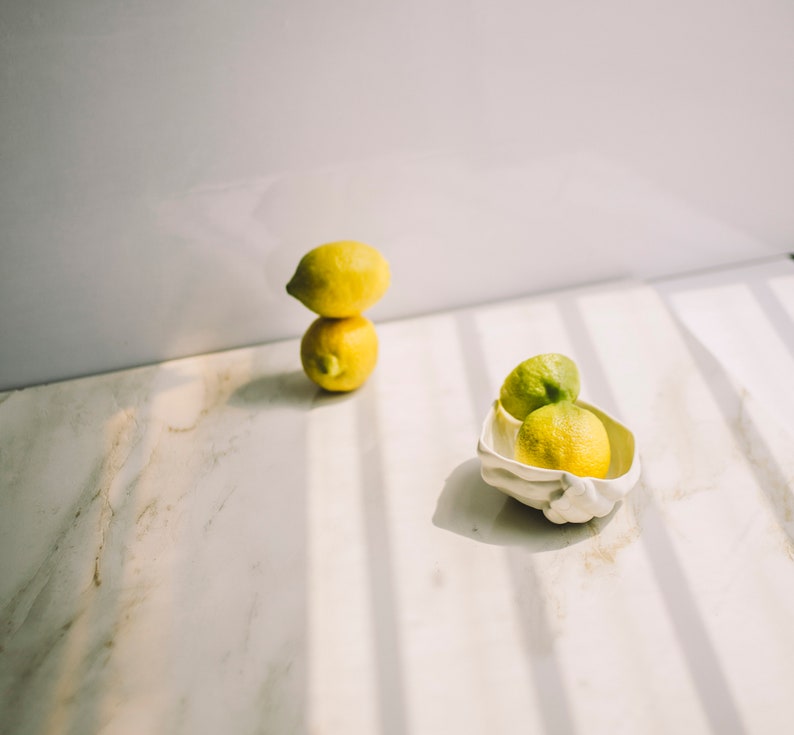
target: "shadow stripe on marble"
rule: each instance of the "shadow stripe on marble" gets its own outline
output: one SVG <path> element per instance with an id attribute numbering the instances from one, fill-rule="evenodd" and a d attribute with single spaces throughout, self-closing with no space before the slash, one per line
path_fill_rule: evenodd
<path id="1" fill-rule="evenodd" d="M 637 490 L 646 491 L 646 507 L 643 514 L 641 538 L 663 600 L 679 641 L 679 648 L 687 666 L 708 722 L 715 735 L 746 732 L 734 697 L 695 598 L 662 517 L 651 487 L 641 485 Z M 593 325 L 588 325 L 582 315 L 587 312 L 595 314 L 596 308 L 592 300 L 586 307 L 582 300 L 572 301 L 560 299 L 560 307 L 567 327 L 573 336 L 578 350 L 586 359 L 589 378 L 605 407 L 620 417 L 625 411 L 615 395 L 615 389 L 609 380 L 604 365 L 604 354 L 596 346 L 593 334 Z M 617 329 L 617 325 L 612 324 L 611 329 Z"/>
<path id="2" fill-rule="evenodd" d="M 686 663 L 667 652 L 677 650 L 675 633 L 662 606 L 656 604 L 647 580 L 653 573 L 632 542 L 640 537 L 639 517 L 641 508 L 638 488 L 612 515 L 579 527 L 554 527 L 562 542 L 537 560 L 537 578 L 546 582 L 543 592 L 553 606 L 556 647 L 560 663 L 560 673 L 569 688 L 569 703 L 575 720 L 598 732 L 613 730 L 616 712 L 622 712 L 621 726 L 643 732 L 661 724 L 707 727 L 696 693 L 677 684 L 687 676 Z M 492 396 L 498 392 L 499 379 L 519 360 L 543 351 L 559 351 L 573 356 L 582 370 L 582 397 L 609 408 L 596 380 L 590 380 L 590 357 L 563 316 L 564 305 L 573 303 L 581 293 L 623 292 L 637 285 L 630 282 L 621 282 L 498 305 L 477 312 L 478 340 L 486 346 Z M 675 717 L 666 702 L 673 702 L 684 715 Z M 652 641 L 648 639 L 648 625 L 657 625 Z M 596 689 L 610 697 L 592 698 Z M 597 636 L 590 630 L 599 619 Z"/>
<path id="3" fill-rule="evenodd" d="M 381 330 L 383 353 L 376 380 L 378 419 L 383 435 L 402 438 L 381 442 L 387 512 L 392 540 L 409 730 L 413 733 L 452 732 L 475 735 L 491 730 L 503 734 L 544 731 L 530 667 L 520 645 L 519 622 L 504 551 L 499 545 L 471 541 L 481 519 L 484 533 L 488 518 L 473 519 L 455 501 L 444 509 L 452 514 L 458 508 L 467 534 L 454 522 L 436 523 L 439 503 L 460 499 L 458 492 L 447 493 L 449 482 L 459 483 L 462 466 L 470 467 L 475 449 L 478 420 L 471 409 L 469 392 L 463 369 L 467 357 L 462 351 L 454 316 L 445 314 L 387 325 Z M 498 513 L 499 504 L 489 507 Z M 502 505 L 505 497 L 495 498 Z"/>
<path id="4" fill-rule="evenodd" d="M 375 620 L 367 539 L 366 494 L 368 490 L 363 479 L 359 395 L 335 397 L 319 392 L 308 415 L 308 534 L 310 583 L 308 593 L 310 669 L 309 728 L 333 735 L 376 732 L 380 731 L 380 702 Z"/>
<path id="5" fill-rule="evenodd" d="M 714 287 L 700 286 L 689 290 L 681 282 L 664 292 L 681 337 L 704 377 L 705 382 L 743 454 L 759 488 L 763 491 L 779 525 L 794 552 L 794 490 L 781 463 L 790 456 L 790 449 L 771 447 L 772 434 L 781 429 L 794 439 L 794 384 L 790 378 L 794 373 L 794 319 L 771 290 L 768 277 L 751 273 L 746 284 L 739 281 Z M 768 425 L 762 425 L 751 409 L 753 400 L 766 412 Z"/>
<path id="6" fill-rule="evenodd" d="M 371 612 L 374 622 L 374 628 L 381 735 L 407 735 L 405 694 L 403 684 L 404 671 L 401 642 L 397 618 L 393 548 L 385 503 L 382 459 L 378 448 L 384 439 L 381 435 L 377 415 L 373 382 L 361 388 L 355 396 L 358 423 L 363 512 L 371 599 Z"/>
<path id="7" fill-rule="evenodd" d="M 522 642 L 532 673 L 542 720 L 547 734 L 574 735 L 576 730 L 571 714 L 570 698 L 561 671 L 561 666 L 555 651 L 546 607 L 542 598 L 541 589 L 532 557 L 510 546 L 506 551 L 506 562 L 514 590 L 514 597 Z M 462 352 L 466 358 L 463 362 L 474 417 L 483 416 L 498 394 L 494 389 L 472 310 L 461 310 L 454 315 Z"/>
<path id="8" fill-rule="evenodd" d="M 763 432 L 750 411 L 744 408 L 745 399 L 737 392 L 729 376 L 711 352 L 705 347 L 681 324 L 682 338 L 707 379 L 708 387 L 732 432 L 735 441 L 748 459 L 747 466 L 754 477 L 757 486 L 766 498 L 777 523 L 789 542 L 790 553 L 794 556 L 794 518 L 792 514 L 794 507 L 794 486 L 780 464 L 765 437 Z"/>

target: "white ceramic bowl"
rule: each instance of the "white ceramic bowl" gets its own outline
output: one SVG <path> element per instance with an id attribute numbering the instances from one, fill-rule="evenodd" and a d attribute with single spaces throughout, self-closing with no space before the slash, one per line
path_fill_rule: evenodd
<path id="1" fill-rule="evenodd" d="M 610 441 L 611 461 L 606 478 L 580 477 L 567 472 L 530 466 L 513 459 L 515 441 L 521 422 L 506 413 L 497 399 L 491 408 L 484 422 L 476 450 L 481 462 L 481 473 L 485 482 L 523 503 L 539 510 L 553 523 L 584 523 L 594 518 L 608 515 L 617 503 L 634 487 L 640 476 L 640 463 L 634 437 L 631 431 L 597 407 L 582 401 L 576 404 L 592 411 L 603 421 Z"/>

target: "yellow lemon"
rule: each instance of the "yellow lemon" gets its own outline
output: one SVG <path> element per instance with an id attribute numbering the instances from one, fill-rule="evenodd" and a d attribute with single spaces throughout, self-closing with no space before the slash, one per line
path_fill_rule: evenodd
<path id="1" fill-rule="evenodd" d="M 347 392 L 357 388 L 363 384 L 375 368 L 378 352 L 378 339 L 373 323 L 361 315 L 338 319 L 322 317 L 315 320 L 306 331 L 301 342 L 300 356 L 304 371 L 311 380 L 324 389 L 333 392 Z"/>
<path id="2" fill-rule="evenodd" d="M 390 284 L 390 272 L 388 262 L 376 248 L 356 241 L 339 241 L 318 246 L 304 255 L 286 288 L 287 292 L 312 311 L 324 317 L 341 318 L 360 314 L 377 302 L 386 292 Z"/>
<path id="3" fill-rule="evenodd" d="M 538 467 L 566 471 L 576 475 L 603 479 L 609 468 L 611 455 L 609 439 L 604 425 L 594 413 L 569 401 L 563 401 L 544 406 L 530 413 L 524 420 L 516 438 L 514 458 L 522 463 Z"/>
<path id="4" fill-rule="evenodd" d="M 504 409 L 517 420 L 523 421 L 529 413 L 547 404 L 562 401 L 575 401 L 579 394 L 580 384 L 579 373 L 576 364 L 569 358 L 559 353 L 547 353 L 534 356 L 518 364 L 506 378 L 500 390 L 500 401 Z"/>

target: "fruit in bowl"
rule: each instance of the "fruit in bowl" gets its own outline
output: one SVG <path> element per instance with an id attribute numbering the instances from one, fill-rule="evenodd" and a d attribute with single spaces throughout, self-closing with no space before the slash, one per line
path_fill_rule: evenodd
<path id="1" fill-rule="evenodd" d="M 610 465 L 611 449 L 607 431 L 601 419 L 588 409 L 569 400 L 548 404 L 531 412 L 524 420 L 516 436 L 514 458 L 522 463 L 548 469 L 564 470 L 576 475 L 605 478 Z"/>
<path id="2" fill-rule="evenodd" d="M 541 510 L 553 523 L 582 522 L 607 515 L 639 480 L 640 464 L 634 436 L 629 429 L 601 409 L 578 398 L 579 386 L 578 370 L 571 371 L 567 360 L 551 360 L 548 355 L 530 364 L 536 367 L 553 364 L 566 366 L 562 380 L 552 380 L 550 390 L 534 391 L 535 397 L 523 403 L 531 403 L 542 392 L 546 400 L 519 419 L 503 405 L 506 392 L 521 390 L 521 382 L 507 377 L 484 422 L 477 447 L 483 479 L 489 484 L 525 504 Z M 526 374 L 528 361 L 524 361 L 522 371 Z"/>

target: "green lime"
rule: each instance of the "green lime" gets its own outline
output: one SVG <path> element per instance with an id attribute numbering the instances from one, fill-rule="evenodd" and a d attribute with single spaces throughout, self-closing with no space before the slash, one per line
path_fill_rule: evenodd
<path id="1" fill-rule="evenodd" d="M 506 378 L 500 390 L 500 401 L 504 409 L 519 421 L 523 421 L 529 413 L 545 405 L 562 401 L 575 401 L 579 395 L 580 385 L 579 371 L 576 365 L 570 358 L 558 353 L 547 353 L 534 356 L 518 364 Z"/>

